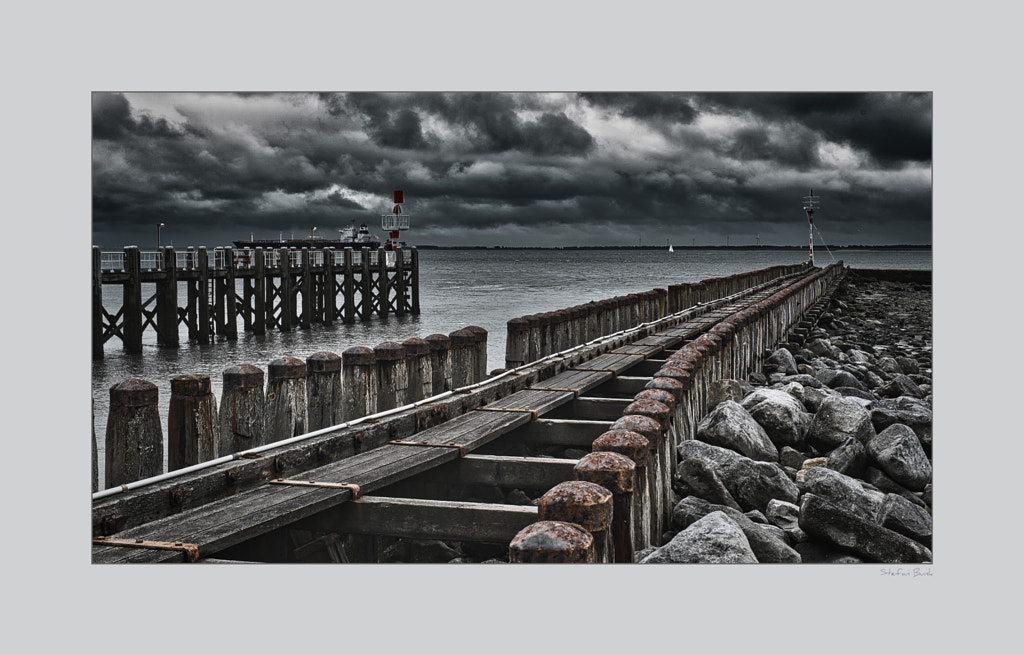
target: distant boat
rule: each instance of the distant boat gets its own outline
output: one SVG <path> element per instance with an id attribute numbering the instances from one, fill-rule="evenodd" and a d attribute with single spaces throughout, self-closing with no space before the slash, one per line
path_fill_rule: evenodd
<path id="1" fill-rule="evenodd" d="M 339 239 L 328 239 L 312 236 L 306 238 L 278 239 L 242 240 L 232 241 L 237 248 L 254 248 L 259 247 L 276 249 L 285 247 L 294 248 L 307 248 L 318 250 L 325 248 L 343 248 L 347 247 L 358 248 L 366 246 L 376 249 L 380 244 L 380 239 L 376 235 L 372 235 L 364 222 L 357 231 L 354 224 L 350 227 L 339 229 Z"/>
<path id="2" fill-rule="evenodd" d="M 672 253 L 674 250 L 671 244 L 669 244 L 668 248 L 668 252 Z"/>

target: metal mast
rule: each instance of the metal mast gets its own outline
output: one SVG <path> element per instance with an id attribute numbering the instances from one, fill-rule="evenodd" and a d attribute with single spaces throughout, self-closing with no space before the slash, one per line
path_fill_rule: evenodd
<path id="1" fill-rule="evenodd" d="M 809 190 L 809 196 L 803 198 L 804 202 L 803 208 L 807 215 L 809 224 L 809 265 L 813 266 L 813 215 L 814 211 L 818 206 L 818 200 L 813 194 L 813 190 Z"/>

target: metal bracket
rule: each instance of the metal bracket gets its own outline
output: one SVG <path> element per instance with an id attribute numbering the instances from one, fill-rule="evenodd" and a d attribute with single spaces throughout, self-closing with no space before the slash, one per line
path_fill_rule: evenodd
<path id="1" fill-rule="evenodd" d="M 351 491 L 353 499 L 358 499 L 361 495 L 361 490 L 360 486 L 352 483 L 343 483 L 327 482 L 309 481 L 285 479 L 273 479 L 268 482 L 275 484 L 323 488 L 336 489 L 347 489 Z"/>
<path id="2" fill-rule="evenodd" d="M 418 442 L 410 441 L 389 441 L 388 444 L 399 445 L 431 447 L 437 447 L 458 448 L 460 458 L 466 456 L 466 449 L 465 445 L 446 443 Z"/>
<path id="3" fill-rule="evenodd" d="M 199 558 L 199 550 L 196 544 L 177 542 L 171 542 L 153 541 L 141 539 L 130 539 L 103 537 L 93 537 L 93 543 L 99 545 L 130 547 L 163 550 L 171 550 L 183 552 L 188 562 L 196 562 Z"/>

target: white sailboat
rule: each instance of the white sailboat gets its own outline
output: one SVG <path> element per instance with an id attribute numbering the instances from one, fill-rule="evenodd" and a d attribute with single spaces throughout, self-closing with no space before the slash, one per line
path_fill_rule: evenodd
<path id="1" fill-rule="evenodd" d="M 667 239 L 668 247 L 668 252 L 672 253 L 674 250 L 671 244 Z"/>

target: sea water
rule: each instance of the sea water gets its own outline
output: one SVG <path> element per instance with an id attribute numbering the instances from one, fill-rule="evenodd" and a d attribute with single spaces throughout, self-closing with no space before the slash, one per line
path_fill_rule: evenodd
<path id="1" fill-rule="evenodd" d="M 398 341 L 437 333 L 446 334 L 473 324 L 488 331 L 488 370 L 504 367 L 506 323 L 510 319 L 534 313 L 547 312 L 627 294 L 782 265 L 805 263 L 807 252 L 795 250 L 717 250 L 684 249 L 666 250 L 519 250 L 497 249 L 461 250 L 420 249 L 420 314 L 360 321 L 281 332 L 274 330 L 260 336 L 245 333 L 239 320 L 237 341 L 216 340 L 210 345 L 189 345 L 186 327 L 181 326 L 179 348 L 158 347 L 152 327 L 144 332 L 142 354 L 126 354 L 116 337 L 106 342 L 103 359 L 92 361 L 93 422 L 99 451 L 100 485 L 103 489 L 104 441 L 111 386 L 132 378 L 148 380 L 158 387 L 161 422 L 165 431 L 172 378 L 183 373 L 209 375 L 214 394 L 220 401 L 223 369 L 242 363 L 252 364 L 266 371 L 268 363 L 285 355 L 303 359 L 318 351 L 340 353 L 353 346 L 373 347 L 384 341 Z M 826 266 L 838 260 L 853 268 L 902 269 L 932 269 L 931 250 L 844 250 L 834 254 L 818 248 L 815 253 L 815 265 Z M 120 307 L 121 287 L 105 284 L 103 292 L 105 308 L 112 313 Z M 143 299 L 153 295 L 155 285 L 143 284 Z"/>

